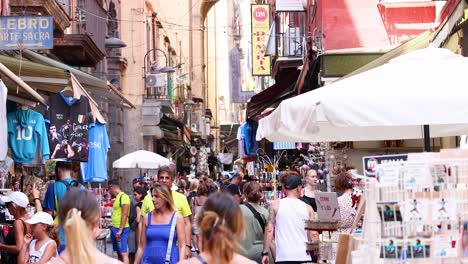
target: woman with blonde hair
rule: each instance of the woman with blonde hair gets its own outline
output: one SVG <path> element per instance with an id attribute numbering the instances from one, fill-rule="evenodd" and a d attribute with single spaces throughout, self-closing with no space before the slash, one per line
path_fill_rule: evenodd
<path id="1" fill-rule="evenodd" d="M 135 259 L 135 263 L 169 263 L 173 264 L 184 258 L 186 245 L 185 237 L 185 225 L 183 216 L 177 213 L 175 208 L 171 190 L 166 184 L 155 184 L 151 192 L 154 206 L 154 210 L 145 216 L 139 227 L 140 235 L 138 248 Z"/>
<path id="2" fill-rule="evenodd" d="M 60 202 L 58 213 L 59 224 L 64 230 L 66 237 L 66 249 L 57 258 L 53 258 L 49 263 L 56 264 L 110 264 L 122 263 L 117 260 L 109 257 L 101 252 L 97 249 L 94 242 L 97 236 L 99 236 L 101 231 L 99 227 L 100 211 L 100 206 L 95 196 L 91 193 L 78 188 L 71 188 L 65 194 Z"/>
<path id="3" fill-rule="evenodd" d="M 202 244 L 202 252 L 197 256 L 179 263 L 184 264 L 215 264 L 219 263 L 228 264 L 249 264 L 254 262 L 235 252 L 241 248 L 238 242 L 242 237 L 245 227 L 243 216 L 239 204 L 235 201 L 231 195 L 221 192 L 211 194 L 203 206 L 201 211 L 198 217 L 198 221 L 201 234 Z"/>

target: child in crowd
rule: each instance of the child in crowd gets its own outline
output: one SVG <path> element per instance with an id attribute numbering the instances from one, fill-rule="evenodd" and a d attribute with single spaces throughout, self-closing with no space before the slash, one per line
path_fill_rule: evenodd
<path id="1" fill-rule="evenodd" d="M 24 238 L 24 242 L 19 255 L 18 262 L 19 264 L 34 263 L 46 263 L 53 257 L 57 257 L 57 245 L 55 241 L 49 237 L 51 231 L 54 223 L 52 217 L 48 213 L 42 212 L 38 212 L 30 219 L 24 222 L 32 226 L 32 234 L 26 234 Z"/>

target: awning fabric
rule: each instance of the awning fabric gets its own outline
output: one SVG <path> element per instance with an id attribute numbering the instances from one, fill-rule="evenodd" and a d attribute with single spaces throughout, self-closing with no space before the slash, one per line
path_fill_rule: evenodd
<path id="1" fill-rule="evenodd" d="M 123 102 L 129 106 L 135 108 L 133 104 L 127 99 L 114 87 L 110 83 L 106 81 L 93 76 L 63 63 L 39 54 L 30 50 L 24 50 L 23 52 L 24 56 L 33 61 L 39 63 L 48 65 L 62 71 L 65 70 L 73 73 L 78 80 L 88 91 L 92 95 L 102 96 L 107 98 L 115 102 Z"/>
<path id="2" fill-rule="evenodd" d="M 173 134 L 177 129 L 177 128 L 181 130 L 182 133 L 186 136 L 189 141 L 191 140 L 191 134 L 190 132 L 187 128 L 184 123 L 176 119 L 170 117 L 166 115 L 163 115 L 159 124 L 160 127 L 167 130 L 172 131 Z"/>
<path id="3" fill-rule="evenodd" d="M 464 17 L 464 1 L 459 1 L 459 3 L 453 7 L 452 11 L 439 26 L 435 31 L 428 30 L 418 36 L 407 42 L 389 51 L 380 57 L 371 62 L 348 74 L 341 79 L 344 79 L 359 74 L 382 65 L 388 62 L 392 59 L 416 50 L 425 48 L 431 45 L 435 47 L 440 47 L 453 32 L 453 29 L 456 28 L 458 21 Z M 450 2 L 456 2 L 455 0 Z"/>
<path id="4" fill-rule="evenodd" d="M 253 96 L 247 104 L 247 118 L 254 118 L 262 113 L 265 109 L 277 107 L 282 101 L 288 98 L 292 97 L 296 95 L 295 89 L 295 85 L 299 75 L 299 71 L 294 71 L 294 73 L 290 74 L 273 85 L 259 93 Z"/>

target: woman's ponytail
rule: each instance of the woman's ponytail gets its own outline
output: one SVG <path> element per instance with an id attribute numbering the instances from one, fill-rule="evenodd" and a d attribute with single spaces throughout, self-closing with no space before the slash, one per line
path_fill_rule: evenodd
<path id="1" fill-rule="evenodd" d="M 96 251 L 90 230 L 88 225 L 81 215 L 81 211 L 75 208 L 68 211 L 66 221 L 62 224 L 65 232 L 67 248 L 71 249 L 74 253 L 70 255 L 70 260 L 71 264 L 91 263 L 95 263 L 95 259 L 94 252 Z"/>
<path id="2" fill-rule="evenodd" d="M 203 242 L 203 248 L 210 252 L 215 260 L 219 263 L 229 263 L 233 258 L 234 252 L 238 247 L 237 239 L 231 231 L 225 224 L 225 220 L 219 216 L 216 212 L 208 211 L 204 212 L 200 226 L 201 231 L 204 237 Z"/>

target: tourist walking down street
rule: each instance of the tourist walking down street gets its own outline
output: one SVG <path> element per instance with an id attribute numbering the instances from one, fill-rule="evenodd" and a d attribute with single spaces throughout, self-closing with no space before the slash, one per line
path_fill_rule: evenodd
<path id="1" fill-rule="evenodd" d="M 58 161 L 56 164 L 55 170 L 58 176 L 58 180 L 52 183 L 48 186 L 42 206 L 43 206 L 44 211 L 50 214 L 55 218 L 54 222 L 56 226 L 58 223 L 57 217 L 59 213 L 58 210 L 61 201 L 65 193 L 73 187 L 78 187 L 84 190 L 87 190 L 86 187 L 80 184 L 76 180 L 72 178 L 72 171 L 70 162 Z M 60 244 L 58 250 L 60 254 L 65 248 L 66 246 L 66 236 L 64 231 L 60 225 L 58 229 L 59 230 Z"/>
<path id="2" fill-rule="evenodd" d="M 250 264 L 254 262 L 235 252 L 241 249 L 238 242 L 242 237 L 245 227 L 241 210 L 237 201 L 235 201 L 231 195 L 223 192 L 219 192 L 211 194 L 203 206 L 198 219 L 202 242 L 202 252 L 195 257 L 180 262 L 178 263 L 185 264 Z"/>
<path id="3" fill-rule="evenodd" d="M 198 223 L 198 218 L 197 218 L 200 213 L 201 210 L 208 197 L 209 193 L 209 188 L 208 183 L 204 182 L 198 186 L 197 190 L 197 194 L 191 201 L 191 208 L 193 213 L 191 217 L 193 234 L 194 234 L 194 244 L 196 248 L 196 252 L 197 250 L 198 252 L 201 247 L 201 240 L 200 231 Z"/>
<path id="4" fill-rule="evenodd" d="M 94 242 L 96 238 L 100 235 L 101 231 L 99 227 L 100 213 L 100 206 L 95 196 L 91 193 L 77 188 L 73 188 L 66 192 L 60 204 L 58 218 L 59 224 L 64 230 L 67 242 L 67 247 L 58 257 L 51 260 L 49 264 L 113 264 L 122 263 L 117 260 L 109 257 L 97 249 Z"/>
<path id="5" fill-rule="evenodd" d="M 273 237 L 273 227 L 275 227 L 276 255 L 275 263 L 285 263 L 296 264 L 311 262 L 312 258 L 306 252 L 306 241 L 316 240 L 315 232 L 305 230 L 305 221 L 315 219 L 313 208 L 300 200 L 302 189 L 302 178 L 295 172 L 287 172 L 281 177 L 280 181 L 283 187 L 286 197 L 282 199 L 272 202 L 269 208 L 269 214 L 268 221 L 265 232 L 262 256 L 262 264 L 269 264 L 269 259 L 268 254 L 270 243 Z"/>
<path id="6" fill-rule="evenodd" d="M 135 259 L 135 263 L 151 264 L 154 263 L 168 263 L 175 264 L 180 260 L 185 258 L 186 242 L 184 218 L 176 211 L 172 195 L 173 193 L 167 185 L 163 184 L 157 184 L 152 188 L 152 193 L 154 206 L 154 210 L 146 215 L 140 225 L 141 235 Z"/>
<path id="7" fill-rule="evenodd" d="M 191 224 L 190 217 L 192 214 L 189 203 L 188 202 L 186 196 L 182 194 L 172 190 L 172 196 L 174 203 L 174 205 L 179 214 L 184 217 L 185 227 L 186 241 L 191 241 Z M 159 168 L 157 176 L 153 178 L 153 184 L 163 183 L 171 188 L 173 186 L 174 176 L 175 175 L 172 169 L 168 166 L 163 166 Z M 154 211 L 154 206 L 153 201 L 146 196 L 144 199 L 141 212 L 141 215 L 145 216 L 149 212 Z M 190 257 L 191 253 L 191 246 L 188 244 L 185 246 L 190 249 L 185 251 L 186 258 Z"/>
<path id="8" fill-rule="evenodd" d="M 129 262 L 128 249 L 128 241 L 130 229 L 129 220 L 129 215 L 131 202 L 129 196 L 122 191 L 119 182 L 116 180 L 110 180 L 108 183 L 109 190 L 112 196 L 116 198 L 113 204 L 112 222 L 111 233 L 111 238 L 114 252 L 117 252 L 120 261 L 126 264 L 130 263 Z"/>
<path id="9" fill-rule="evenodd" d="M 18 262 L 19 264 L 34 263 L 45 263 L 58 255 L 57 250 L 57 244 L 49 235 L 52 231 L 53 226 L 54 222 L 50 214 L 43 212 L 37 212 L 31 219 L 24 221 L 28 224 L 32 226 L 32 234 L 26 234 L 24 238 L 24 242 L 19 255 Z"/>
<path id="10" fill-rule="evenodd" d="M 240 243 L 243 249 L 239 252 L 246 257 L 258 263 L 262 262 L 263 243 L 264 233 L 266 224 L 268 217 L 268 212 L 264 207 L 259 204 L 263 196 L 262 187 L 260 183 L 252 181 L 246 183 L 244 186 L 243 191 L 247 201 L 240 206 L 246 227 L 247 233 L 246 231 L 245 236 Z"/>
<path id="11" fill-rule="evenodd" d="M 9 214 L 13 216 L 15 220 L 13 223 L 13 230 L 9 232 L 4 241 L 4 244 L 0 244 L 1 260 L 1 264 L 16 264 L 17 262 L 19 253 L 23 245 L 25 235 L 30 233 L 30 228 L 25 222 L 31 218 L 27 215 L 26 208 L 29 203 L 27 196 L 21 192 L 11 192 L 8 196 L 4 196 L 0 198 L 1 202 L 5 204 L 8 210 Z"/>
<path id="12" fill-rule="evenodd" d="M 226 187 L 226 191 L 230 193 L 238 203 L 241 203 L 242 195 L 240 188 L 240 184 L 242 180 L 241 174 L 237 172 L 234 172 L 231 177 L 230 180 L 230 184 Z"/>

